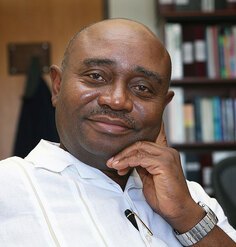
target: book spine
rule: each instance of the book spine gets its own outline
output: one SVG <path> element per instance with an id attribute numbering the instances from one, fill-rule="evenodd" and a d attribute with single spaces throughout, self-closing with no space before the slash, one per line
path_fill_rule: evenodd
<path id="1" fill-rule="evenodd" d="M 185 77 L 195 76 L 194 63 L 194 46 L 193 33 L 192 31 L 194 27 L 193 25 L 187 25 L 187 24 L 182 26 L 182 45 L 183 63 L 183 72 Z"/>
<path id="2" fill-rule="evenodd" d="M 206 47 L 205 30 L 205 26 L 203 25 L 196 25 L 194 28 L 193 33 L 194 31 L 194 49 L 195 67 L 195 75 L 198 76 L 206 76 Z"/>
<path id="3" fill-rule="evenodd" d="M 182 26 L 178 23 L 169 23 L 165 25 L 165 41 L 166 47 L 170 55 L 172 62 L 172 74 L 171 79 L 181 79 L 183 76 L 183 66 L 182 51 L 181 47 L 182 41 Z"/>
<path id="4" fill-rule="evenodd" d="M 213 112 L 212 99 L 207 97 L 202 97 L 200 100 L 200 107 L 201 121 L 202 137 L 202 141 L 205 142 L 213 142 L 214 140 L 214 135 L 213 116 Z"/>
<path id="5" fill-rule="evenodd" d="M 226 71 L 224 57 L 224 32 L 223 27 L 219 27 L 218 30 L 218 41 L 219 57 L 219 63 L 220 73 L 220 77 L 225 78 L 226 78 Z"/>
<path id="6" fill-rule="evenodd" d="M 206 60 L 207 66 L 207 76 L 210 78 L 216 78 L 216 70 L 214 58 L 215 54 L 214 53 L 214 38 L 213 27 L 211 26 L 207 26 L 206 29 L 206 42 L 207 58 L 207 62 Z"/>
<path id="7" fill-rule="evenodd" d="M 184 92 L 183 88 L 179 87 L 171 87 L 171 90 L 173 90 L 175 94 L 171 102 L 167 105 L 166 110 L 167 121 L 166 121 L 168 126 L 167 127 L 168 131 L 167 135 L 169 143 L 184 143 L 186 139 L 185 137 L 184 122 Z"/>
<path id="8" fill-rule="evenodd" d="M 175 7 L 174 2 L 174 0 L 159 0 L 158 2 L 158 6 L 159 10 L 161 13 L 164 12 L 173 11 L 174 9 L 174 5 Z"/>
<path id="9" fill-rule="evenodd" d="M 201 1 L 191 0 L 175 0 L 175 7 L 176 11 L 192 11 L 201 10 Z"/>
<path id="10" fill-rule="evenodd" d="M 213 104 L 213 113 L 214 129 L 214 140 L 217 141 L 222 141 L 222 134 L 221 117 L 221 100 L 219 96 L 216 96 L 212 98 Z"/>
<path id="11" fill-rule="evenodd" d="M 195 126 L 194 111 L 194 107 L 193 103 L 185 103 L 184 106 L 184 120 L 185 134 L 186 142 L 191 142 L 189 143 L 195 142 Z"/>
<path id="12" fill-rule="evenodd" d="M 198 96 L 197 95 L 194 99 L 194 108 L 195 112 L 194 110 L 195 126 L 195 139 L 196 141 L 201 142 L 202 140 L 202 136 L 201 121 L 201 117 L 200 104 L 201 98 Z"/>

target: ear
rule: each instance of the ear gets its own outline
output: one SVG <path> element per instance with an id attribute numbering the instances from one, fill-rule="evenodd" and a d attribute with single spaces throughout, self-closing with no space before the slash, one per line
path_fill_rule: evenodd
<path id="1" fill-rule="evenodd" d="M 52 96 L 51 101 L 52 99 L 52 104 L 55 108 L 57 101 L 60 90 L 62 77 L 62 73 L 61 69 L 57 66 L 56 65 L 52 65 L 50 69 L 50 76 L 52 83 Z"/>
<path id="2" fill-rule="evenodd" d="M 165 102 L 165 107 L 170 103 L 174 96 L 174 92 L 170 90 L 170 91 L 167 92 Z"/>

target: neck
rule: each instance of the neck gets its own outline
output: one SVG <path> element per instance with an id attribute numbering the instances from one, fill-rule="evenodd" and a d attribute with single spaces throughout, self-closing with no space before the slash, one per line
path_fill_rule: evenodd
<path id="1" fill-rule="evenodd" d="M 106 164 L 107 160 L 111 157 L 103 157 L 93 156 L 92 154 L 80 155 L 82 154 L 78 155 L 77 153 L 70 152 L 71 151 L 67 150 L 65 146 L 61 143 L 60 146 L 63 149 L 71 153 L 72 155 L 82 162 L 90 166 L 100 170 L 102 172 L 115 182 L 121 186 L 122 190 L 124 190 L 128 179 L 130 174 L 130 172 L 123 176 L 120 176 L 117 172 L 117 171 L 108 167 L 107 166 Z"/>
<path id="2" fill-rule="evenodd" d="M 124 191 L 126 185 L 131 172 L 131 169 L 126 175 L 122 176 L 118 175 L 117 172 L 118 171 L 112 170 L 108 170 L 102 171 L 101 169 L 101 171 L 115 182 L 118 184 L 119 184 L 123 191 Z"/>

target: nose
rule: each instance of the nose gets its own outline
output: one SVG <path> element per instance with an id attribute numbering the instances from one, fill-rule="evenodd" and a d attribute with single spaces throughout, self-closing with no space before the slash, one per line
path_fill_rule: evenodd
<path id="1" fill-rule="evenodd" d="M 120 83 L 115 83 L 117 84 L 110 85 L 103 89 L 98 98 L 98 103 L 100 106 L 104 106 L 105 105 L 110 107 L 111 109 L 116 110 L 123 110 L 129 112 L 131 112 L 133 108 L 133 103 L 130 97 L 129 90 L 125 85 Z"/>

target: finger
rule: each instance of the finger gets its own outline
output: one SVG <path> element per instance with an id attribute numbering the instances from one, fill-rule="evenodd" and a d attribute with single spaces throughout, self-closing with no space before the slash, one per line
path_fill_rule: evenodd
<path id="1" fill-rule="evenodd" d="M 120 175 L 126 174 L 128 169 L 136 167 L 141 167 L 145 169 L 151 174 L 158 174 L 159 172 L 159 168 L 163 162 L 155 160 L 153 160 L 153 157 L 146 157 L 142 159 L 138 159 L 137 157 L 127 157 L 129 158 L 125 158 L 111 165 L 111 168 L 116 169 Z"/>
<path id="2" fill-rule="evenodd" d="M 167 140 L 165 132 L 164 123 L 162 120 L 161 128 L 159 133 L 156 139 L 156 143 L 162 146 L 168 147 Z"/>
<path id="3" fill-rule="evenodd" d="M 161 154 L 162 153 L 162 149 L 160 146 L 157 150 L 157 145 L 156 143 L 148 142 L 143 142 L 139 141 L 121 151 L 121 152 L 109 159 L 107 162 L 108 167 L 113 167 L 117 163 L 122 160 L 126 158 L 132 157 L 136 157 L 139 160 L 146 156 L 147 155 L 152 155 L 157 156 Z"/>

